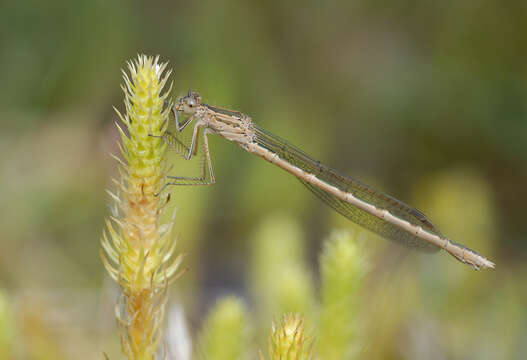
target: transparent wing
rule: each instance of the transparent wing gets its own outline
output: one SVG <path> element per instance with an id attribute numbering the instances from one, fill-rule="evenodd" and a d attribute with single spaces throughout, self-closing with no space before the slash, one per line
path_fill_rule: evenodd
<path id="1" fill-rule="evenodd" d="M 341 175 L 336 171 L 322 164 L 286 141 L 254 125 L 256 137 L 255 141 L 261 146 L 276 154 L 281 158 L 302 169 L 313 174 L 319 179 L 344 191 L 352 193 L 356 197 L 379 208 L 387 210 L 394 215 L 415 225 L 420 226 L 432 233 L 441 236 L 441 234 L 426 216 L 418 210 L 390 196 L 375 190 L 355 179 Z M 394 225 L 372 215 L 350 204 L 319 188 L 300 180 L 307 188 L 323 201 L 345 217 L 369 230 L 385 238 L 406 246 L 426 252 L 437 252 L 440 248 L 417 237 Z"/>

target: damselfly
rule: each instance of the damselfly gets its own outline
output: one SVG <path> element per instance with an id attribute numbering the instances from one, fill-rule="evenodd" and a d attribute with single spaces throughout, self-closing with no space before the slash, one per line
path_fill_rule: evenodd
<path id="1" fill-rule="evenodd" d="M 170 122 L 162 135 L 163 139 L 188 160 L 197 154 L 198 142 L 202 129 L 202 145 L 204 160 L 201 177 L 191 177 L 168 176 L 169 180 L 168 185 L 209 185 L 215 182 L 210 156 L 207 135 L 216 134 L 235 143 L 245 150 L 258 156 L 276 165 L 295 176 L 312 192 L 335 210 L 352 221 L 389 240 L 426 252 L 435 252 L 443 249 L 461 262 L 471 265 L 474 269 L 494 267 L 494 263 L 474 251 L 443 236 L 427 217 L 420 211 L 390 196 L 378 191 L 352 178 L 341 175 L 336 171 L 322 164 L 286 141 L 254 124 L 249 116 L 242 113 L 213 106 L 202 103 L 198 92 L 189 91 L 188 95 L 181 98 L 172 110 L 176 118 Z M 177 136 L 192 122 L 195 122 L 191 141 L 188 145 Z M 179 112 L 189 116 L 184 121 L 180 121 Z"/>

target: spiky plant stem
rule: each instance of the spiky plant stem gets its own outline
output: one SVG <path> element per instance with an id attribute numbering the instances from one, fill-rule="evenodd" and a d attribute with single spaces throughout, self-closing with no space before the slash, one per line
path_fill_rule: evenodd
<path id="1" fill-rule="evenodd" d="M 312 341 L 305 333 L 303 317 L 299 314 L 286 314 L 279 325 L 273 323 L 269 340 L 269 352 L 270 360 L 312 360 Z M 264 359 L 262 355 L 260 359 Z"/>
<path id="2" fill-rule="evenodd" d="M 114 180 L 118 188 L 117 194 L 110 193 L 115 202 L 114 213 L 107 222 L 107 231 L 103 232 L 102 245 L 102 256 L 104 264 L 111 277 L 118 282 L 121 293 L 116 309 L 116 316 L 119 324 L 123 352 L 131 359 L 155 359 L 159 351 L 159 346 L 162 336 L 162 324 L 168 281 L 172 279 L 181 261 L 181 255 L 174 256 L 175 241 L 172 235 L 173 221 L 163 225 L 160 220 L 170 195 L 162 190 L 166 173 L 166 156 L 167 146 L 160 138 L 151 135 L 162 135 L 167 125 L 171 104 L 165 105 L 170 90 L 163 92 L 171 72 L 165 72 L 167 64 L 160 64 L 158 59 L 141 55 L 133 62 L 128 63 L 128 73 L 123 71 L 125 102 L 126 112 L 124 116 L 116 110 L 121 120 L 121 126 L 117 124 L 121 137 L 120 149 L 123 160 L 116 158 L 119 162 L 120 180 Z"/>

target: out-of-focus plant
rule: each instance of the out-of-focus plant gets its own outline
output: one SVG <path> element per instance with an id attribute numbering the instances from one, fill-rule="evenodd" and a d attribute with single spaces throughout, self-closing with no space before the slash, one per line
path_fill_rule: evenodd
<path id="1" fill-rule="evenodd" d="M 11 343 L 13 339 L 14 323 L 13 323 L 11 307 L 6 296 L 5 295 L 4 291 L 0 289 L 0 360 L 6 359 L 10 358 L 9 354 L 10 354 Z"/>
<path id="2" fill-rule="evenodd" d="M 173 279 L 181 260 L 181 255 L 174 256 L 175 240 L 172 235 L 173 223 L 163 224 L 160 219 L 171 196 L 163 191 L 166 171 L 166 158 L 167 145 L 158 137 L 150 136 L 154 134 L 161 134 L 167 126 L 170 106 L 164 106 L 170 91 L 162 92 L 171 72 L 165 72 L 167 63 L 159 63 L 159 59 L 140 55 L 135 61 L 128 64 L 128 74 L 123 71 L 126 113 L 122 115 L 117 111 L 124 129 L 117 124 L 121 137 L 120 149 L 123 160 L 115 157 L 119 163 L 120 180 L 113 180 L 118 188 L 116 194 L 109 192 L 114 201 L 113 215 L 106 221 L 107 227 L 102 239 L 102 256 L 104 264 L 111 277 L 117 282 L 121 290 L 121 295 L 116 306 L 116 315 L 120 328 L 122 350 L 129 359 L 154 359 L 158 353 L 161 339 L 167 288 L 169 280 Z"/>
<path id="3" fill-rule="evenodd" d="M 265 321 L 278 314 L 299 312 L 305 314 L 313 314 L 315 299 L 314 286 L 312 282 L 312 277 L 305 262 L 305 250 L 300 227 L 292 218 L 282 215 L 276 215 L 264 220 L 253 236 L 252 247 L 251 280 L 250 285 L 261 306 L 260 311 L 262 316 L 261 320 Z"/>
<path id="4" fill-rule="evenodd" d="M 300 229 L 291 218 L 280 216 L 272 216 L 264 221 L 254 235 L 253 242 L 252 284 L 254 295 L 262 308 L 260 321 L 264 322 L 266 318 L 280 314 L 295 312 L 303 314 L 295 317 L 285 317 L 282 325 L 291 330 L 292 322 L 303 325 L 304 317 L 315 326 L 313 332 L 316 340 L 313 348 L 315 353 L 322 359 L 350 359 L 358 346 L 358 305 L 357 300 L 362 279 L 368 267 L 360 248 L 355 241 L 355 237 L 346 232 L 335 232 L 326 243 L 323 253 L 320 257 L 321 286 L 320 297 L 322 301 L 318 302 L 312 278 L 305 264 L 305 252 Z M 272 338 L 274 344 L 281 335 L 275 325 Z M 276 355 L 277 348 L 270 353 Z"/>
<path id="5" fill-rule="evenodd" d="M 235 297 L 227 297 L 218 301 L 205 321 L 200 337 L 198 352 L 201 358 L 205 359 L 224 360 L 239 360 L 246 359 L 248 355 L 248 344 L 246 310 L 242 301 Z"/>
<path id="6" fill-rule="evenodd" d="M 320 258 L 321 288 L 320 322 L 317 345 L 317 354 L 325 360 L 352 359 L 353 351 L 357 344 L 357 336 L 356 331 L 358 323 L 357 316 L 357 300 L 362 279 L 367 269 L 367 265 L 358 245 L 347 232 L 335 232 L 325 244 L 323 253 Z"/>

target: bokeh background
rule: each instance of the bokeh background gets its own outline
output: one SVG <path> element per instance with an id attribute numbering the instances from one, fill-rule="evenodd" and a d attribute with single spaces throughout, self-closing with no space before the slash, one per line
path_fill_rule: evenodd
<path id="1" fill-rule="evenodd" d="M 359 229 L 321 203 L 293 177 L 213 135 L 209 138 L 217 183 L 210 187 L 173 187 L 173 204 L 178 207 L 177 224 L 180 251 L 185 252 L 187 272 L 171 289 L 171 322 L 184 320 L 191 338 L 211 306 L 222 295 L 237 294 L 254 310 L 260 298 L 251 293 L 251 265 L 257 253 L 252 243 L 263 232 L 285 227 L 290 230 L 272 234 L 286 244 L 292 236 L 300 239 L 302 258 L 316 289 L 319 254 L 325 240 L 334 229 L 351 231 L 361 244 L 370 267 L 360 299 L 362 359 L 522 359 L 527 351 L 527 245 L 525 225 L 527 194 L 527 7 L 526 1 L 268 1 L 23 1 L 0 4 L 0 230 L 0 355 L 7 359 L 102 359 L 102 352 L 121 358 L 112 307 L 118 291 L 103 269 L 99 254 L 99 242 L 110 199 L 105 191 L 118 171 L 109 153 L 118 153 L 114 106 L 123 110 L 121 69 L 139 53 L 161 56 L 174 69 L 174 99 L 191 88 L 200 91 L 206 103 L 240 110 L 250 115 L 259 125 L 287 139 L 336 169 L 377 187 L 421 209 L 449 237 L 483 253 L 498 264 L 495 270 L 475 272 L 444 254 L 428 256 L 398 247 Z M 194 171 L 199 167 L 174 158 L 174 172 Z"/>

